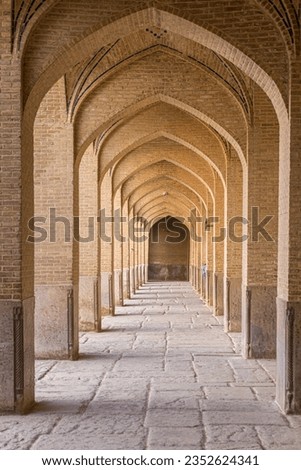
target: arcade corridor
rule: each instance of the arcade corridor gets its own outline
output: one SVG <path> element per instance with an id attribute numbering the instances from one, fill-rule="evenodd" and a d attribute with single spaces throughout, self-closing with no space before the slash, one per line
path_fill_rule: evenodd
<path id="1" fill-rule="evenodd" d="M 138 449 L 171 448 L 175 449 L 232 448 L 301 449 L 301 131 L 301 0 L 0 0 L 0 448 L 12 449 Z M 184 237 L 174 246 L 165 240 L 173 220 Z M 158 244 L 149 239 L 157 230 Z"/>
<path id="2" fill-rule="evenodd" d="M 104 319 L 105 332 L 99 333 L 85 333 L 81 335 L 81 356 L 79 362 L 61 361 L 37 361 L 37 405 L 31 414 L 23 417 L 9 416 L 1 418 L 0 447 L 11 449 L 79 449 L 79 443 L 82 449 L 286 449 L 301 449 L 301 416 L 284 416 L 273 402 L 275 391 L 275 360 L 245 360 L 239 356 L 240 333 L 225 334 L 221 324 L 202 303 L 189 284 L 185 283 L 149 283 L 142 286 L 132 299 L 126 301 L 126 306 L 118 308 L 117 316 Z"/>

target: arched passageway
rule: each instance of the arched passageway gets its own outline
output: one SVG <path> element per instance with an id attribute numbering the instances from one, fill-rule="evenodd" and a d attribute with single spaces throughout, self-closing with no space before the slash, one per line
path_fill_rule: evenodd
<path id="1" fill-rule="evenodd" d="M 48 360 L 79 359 L 79 331 L 104 331 L 108 316 L 114 316 L 152 276 L 169 279 L 180 275 L 189 281 L 227 333 L 242 333 L 242 357 L 252 360 L 277 360 L 277 403 L 285 413 L 301 413 L 301 361 L 300 220 L 300 133 L 301 66 L 300 59 L 300 2 L 247 0 L 179 2 L 158 0 L 152 8 L 147 0 L 114 2 L 114 12 L 110 0 L 67 1 L 59 0 L 14 2 L 3 0 L 0 7 L 2 33 L 1 46 L 1 154 L 0 327 L 0 411 L 28 411 L 35 403 L 34 356 Z M 184 242 L 173 251 L 164 249 L 163 255 L 146 238 L 158 220 L 165 219 L 171 214 L 178 218 L 190 232 L 189 252 Z"/>
<path id="2" fill-rule="evenodd" d="M 118 449 L 127 450 L 150 449 L 226 449 L 300 449 L 301 441 L 300 428 L 296 427 L 296 416 L 285 417 L 273 401 L 275 394 L 275 360 L 243 359 L 240 354 L 240 333 L 224 333 L 223 325 L 204 304 L 188 282 L 159 282 L 146 283 L 112 315 L 103 319 L 103 331 L 101 335 L 90 332 L 81 333 L 80 348 L 81 360 L 77 362 L 53 360 L 37 362 L 37 406 L 34 414 L 21 418 L 13 415 L 1 417 L 2 429 L 0 443 L 2 448 L 40 449 Z"/>
<path id="3" fill-rule="evenodd" d="M 179 220 L 170 216 L 168 216 L 156 222 L 150 229 L 149 244 L 148 281 L 189 281 L 189 255 L 190 235 L 189 231 L 183 223 Z"/>

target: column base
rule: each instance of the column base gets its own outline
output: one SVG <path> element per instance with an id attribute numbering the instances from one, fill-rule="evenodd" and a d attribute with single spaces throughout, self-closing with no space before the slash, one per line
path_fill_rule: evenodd
<path id="1" fill-rule="evenodd" d="M 79 331 L 94 331 L 96 326 L 97 320 L 97 276 L 80 276 L 79 281 Z"/>
<path id="2" fill-rule="evenodd" d="M 225 331 L 228 332 L 241 332 L 242 317 L 242 280 L 239 278 L 225 278 L 224 281 L 225 290 L 224 307 Z"/>
<path id="3" fill-rule="evenodd" d="M 114 270 L 113 285 L 113 295 L 114 293 L 113 300 L 113 311 L 115 314 L 115 307 L 117 306 L 121 306 L 123 303 L 123 287 L 122 289 L 123 284 L 122 277 L 122 271 L 120 270 Z"/>
<path id="4" fill-rule="evenodd" d="M 282 298 L 277 298 L 277 372 L 276 395 L 276 401 L 284 413 L 291 414 L 301 414 L 301 372 L 300 368 L 301 358 L 301 302 L 288 302 Z"/>
<path id="5" fill-rule="evenodd" d="M 43 359 L 76 359 L 78 355 L 78 339 L 77 331 L 78 327 L 77 312 L 78 300 L 77 302 L 78 287 L 73 291 L 73 285 L 57 286 L 51 286 L 43 285 L 35 287 L 35 297 L 36 301 L 35 316 L 36 358 Z"/>
<path id="6" fill-rule="evenodd" d="M 213 292 L 214 284 L 214 277 L 213 279 L 214 273 L 211 271 L 207 271 L 206 276 L 206 302 L 211 308 L 214 304 L 214 290 Z"/>
<path id="7" fill-rule="evenodd" d="M 223 273 L 216 272 L 214 275 L 214 280 L 215 300 L 215 310 L 214 312 L 216 316 L 220 316 L 224 315 L 224 278 Z"/>
<path id="8" fill-rule="evenodd" d="M 19 301 L 0 301 L 1 330 L 0 331 L 0 412 L 10 412 L 25 413 L 29 411 L 34 404 L 34 388 L 35 384 L 34 373 L 34 297 Z"/>
<path id="9" fill-rule="evenodd" d="M 135 292 L 135 268 L 133 267 L 131 267 L 129 271 L 129 280 L 130 294 L 130 298 Z"/>
<path id="10" fill-rule="evenodd" d="M 129 273 L 129 269 L 124 269 L 123 272 L 122 281 L 123 279 L 123 300 L 126 299 L 128 299 L 130 296 Z"/>
<path id="11" fill-rule="evenodd" d="M 113 280 L 112 273 L 106 272 L 102 272 L 100 275 L 100 294 L 99 313 L 101 317 L 108 316 L 113 314 Z"/>
<path id="12" fill-rule="evenodd" d="M 261 358 L 274 359 L 276 356 L 276 302 L 277 288 L 274 286 L 253 286 L 243 287 L 243 315 L 242 330 L 243 348 L 244 356 L 248 358 Z"/>

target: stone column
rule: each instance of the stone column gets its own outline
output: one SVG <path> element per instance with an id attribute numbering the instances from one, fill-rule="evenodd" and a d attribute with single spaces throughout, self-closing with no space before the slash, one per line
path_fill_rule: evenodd
<path id="1" fill-rule="evenodd" d="M 213 248 L 215 252 L 215 269 L 213 279 L 214 283 L 213 287 L 214 291 L 214 313 L 218 316 L 224 314 L 224 254 L 225 232 L 225 227 L 224 206 L 225 204 L 224 187 L 220 178 L 216 172 L 214 172 L 215 180 L 215 216 L 216 220 L 214 224 L 214 231 L 215 235 L 214 237 Z"/>
<path id="2" fill-rule="evenodd" d="M 196 235 L 197 257 L 196 267 L 197 271 L 197 284 L 196 289 L 201 298 L 202 296 L 202 286 L 203 280 L 202 275 L 203 253 L 203 238 L 202 234 L 203 222 L 202 224 L 203 217 L 202 215 L 204 211 L 205 210 L 202 202 L 200 200 L 200 210 L 196 211 L 197 218 L 196 225 L 196 230 L 195 235 Z"/>
<path id="3" fill-rule="evenodd" d="M 122 232 L 121 209 L 121 191 L 119 187 L 114 197 L 113 204 L 114 224 L 114 228 L 112 240 L 112 261 L 113 283 L 113 311 L 115 314 L 115 307 L 122 305 L 123 301 L 122 276 Z"/>
<path id="4" fill-rule="evenodd" d="M 28 233 L 24 229 L 21 233 L 21 215 L 25 228 L 28 220 L 33 216 L 33 171 L 32 148 L 32 133 L 29 137 L 28 147 L 29 151 L 25 169 L 21 167 L 21 112 L 20 105 L 22 101 L 21 92 L 21 61 L 11 55 L 11 0 L 3 0 L 0 5 L 0 27 L 1 31 L 0 44 L 0 140 L 1 144 L 0 159 L 1 172 L 0 185 L 0 217 L 1 221 L 0 240 L 0 259 L 1 269 L 0 292 L 0 411 L 14 411 L 25 412 L 34 404 L 34 308 L 33 245 L 26 243 Z M 23 277 L 21 274 L 23 263 Z"/>
<path id="5" fill-rule="evenodd" d="M 207 254 L 207 234 L 205 226 L 206 225 L 206 221 L 208 217 L 208 212 L 207 207 L 203 206 L 201 228 L 201 232 L 202 244 L 201 248 L 202 252 L 202 265 L 201 267 L 202 271 L 201 275 L 202 277 L 202 298 L 205 302 L 207 298 L 207 261 L 208 263 Z"/>
<path id="6" fill-rule="evenodd" d="M 227 159 L 227 234 L 225 246 L 225 266 L 224 289 L 225 294 L 224 301 L 224 321 L 225 331 L 241 332 L 241 319 L 242 267 L 243 221 L 243 209 L 242 205 L 243 195 L 243 172 L 242 165 L 235 150 L 231 147 L 228 152 Z"/>
<path id="7" fill-rule="evenodd" d="M 86 151 L 82 158 L 79 168 L 79 206 L 80 230 L 79 253 L 79 326 L 81 331 L 89 331 L 98 330 L 98 238 L 98 232 L 99 224 L 97 223 L 98 209 L 98 164 L 96 156 L 94 152 L 92 143 Z"/>
<path id="8" fill-rule="evenodd" d="M 144 247 L 144 282 L 147 282 L 148 280 L 148 265 L 149 247 L 149 239 L 148 224 L 146 221 L 144 228 L 145 232 L 145 241 L 143 245 Z"/>
<path id="9" fill-rule="evenodd" d="M 135 264 L 134 247 L 135 243 L 134 245 L 133 221 L 134 215 L 132 207 L 129 211 L 129 239 L 128 243 L 129 249 L 129 279 L 130 293 L 130 297 L 134 294 L 135 290 Z"/>
<path id="10" fill-rule="evenodd" d="M 243 245 L 244 255 L 242 310 L 243 353 L 245 357 L 260 358 L 274 358 L 276 354 L 276 300 L 277 266 L 278 214 L 278 195 L 279 129 L 276 115 L 271 103 L 261 89 L 254 85 L 254 111 L 253 123 L 249 131 L 248 180 L 248 239 Z"/>
<path id="11" fill-rule="evenodd" d="M 104 176 L 100 188 L 100 259 L 99 263 L 100 267 L 99 280 L 99 285 L 100 293 L 99 298 L 100 306 L 99 310 L 101 316 L 112 315 L 113 313 L 113 287 L 112 264 L 113 225 L 112 189 L 112 180 L 108 171 Z"/>
<path id="12" fill-rule="evenodd" d="M 73 216 L 74 212 L 73 201 L 74 181 L 73 126 L 67 120 L 65 89 L 63 77 L 51 88 L 42 101 L 35 120 L 34 129 L 34 173 L 35 195 L 35 217 L 46 219 L 43 225 L 45 237 L 35 236 L 35 330 L 36 340 L 35 344 L 36 356 L 40 358 L 57 358 L 64 359 L 73 357 L 75 345 L 74 339 L 75 331 L 73 294 Z"/>
<path id="13" fill-rule="evenodd" d="M 214 283 L 215 261 L 215 251 L 213 242 L 214 232 L 214 228 L 213 219 L 215 211 L 214 208 L 214 201 L 212 201 L 211 197 L 208 193 L 207 203 L 208 207 L 207 217 L 205 221 L 206 250 L 206 264 L 207 268 L 206 279 L 206 301 L 209 306 L 214 307 Z"/>
<path id="14" fill-rule="evenodd" d="M 279 240 L 278 277 L 277 306 L 277 376 L 276 399 L 282 410 L 288 413 L 301 413 L 301 275 L 300 245 L 301 233 L 301 223 L 300 219 L 301 207 L 301 82 L 301 58 L 292 60 L 292 69 L 290 79 L 290 119 L 289 126 L 285 126 L 285 117 L 281 123 L 280 144 L 281 153 L 280 158 L 280 172 Z"/>
<path id="15" fill-rule="evenodd" d="M 124 203 L 122 210 L 122 216 L 124 220 L 124 223 L 122 223 L 122 236 L 124 240 L 122 244 L 122 271 L 123 293 L 123 300 L 128 299 L 130 295 L 129 276 L 129 219 L 128 212 L 127 203 Z"/>

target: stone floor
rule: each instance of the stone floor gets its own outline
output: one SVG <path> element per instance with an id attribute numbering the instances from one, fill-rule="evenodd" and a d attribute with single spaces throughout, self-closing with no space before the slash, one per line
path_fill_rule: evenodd
<path id="1" fill-rule="evenodd" d="M 105 332 L 99 333 L 86 333 L 81 335 L 81 356 L 79 362 L 59 361 L 37 361 L 37 404 L 33 412 L 26 416 L 0 416 L 0 449 L 240 449 L 301 449 L 301 416 L 283 416 L 273 401 L 275 390 L 275 361 L 243 360 L 239 354 L 240 334 L 225 335 L 220 319 L 215 318 L 199 299 L 189 283 L 151 283 L 142 287 L 133 299 L 127 301 L 126 306 L 119 308 L 115 317 L 107 317 L 104 321 Z"/>

